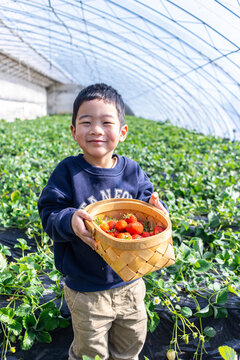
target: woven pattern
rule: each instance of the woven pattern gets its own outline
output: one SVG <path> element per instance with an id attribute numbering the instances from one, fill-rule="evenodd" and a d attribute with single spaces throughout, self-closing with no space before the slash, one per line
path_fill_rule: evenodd
<path id="1" fill-rule="evenodd" d="M 107 216 L 120 218 L 125 214 L 132 212 L 137 215 L 137 218 L 143 221 L 147 220 L 151 226 L 160 225 L 166 229 L 163 232 L 146 238 L 142 238 L 135 240 L 126 240 L 118 239 L 106 233 L 93 221 L 85 221 L 87 227 L 96 239 L 98 246 L 96 251 L 117 274 L 125 281 L 131 281 L 150 273 L 175 263 L 174 249 L 172 243 L 172 236 L 171 223 L 169 217 L 162 212 L 151 205 L 138 200 L 128 199 L 109 199 L 88 205 L 85 209 L 94 217 L 103 217 Z"/>
<path id="2" fill-rule="evenodd" d="M 133 250 L 129 251 L 118 249 L 112 247 L 107 244 L 102 240 L 98 245 L 97 251 L 114 271 L 125 281 L 129 281 L 134 280 L 143 276 L 149 273 L 160 269 L 167 266 L 171 265 L 175 263 L 175 259 L 173 247 L 171 242 L 167 241 L 156 246 L 145 249 L 139 250 Z"/>

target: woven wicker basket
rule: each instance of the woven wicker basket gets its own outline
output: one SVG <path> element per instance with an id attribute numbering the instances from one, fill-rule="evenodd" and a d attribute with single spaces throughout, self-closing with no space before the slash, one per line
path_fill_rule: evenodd
<path id="1" fill-rule="evenodd" d="M 123 280 L 128 281 L 134 280 L 157 270 L 175 263 L 175 258 L 172 243 L 172 236 L 171 223 L 169 217 L 165 215 L 162 211 L 151 205 L 138 200 L 128 199 L 107 199 L 89 205 L 84 209 L 94 217 L 92 218 L 107 216 L 113 217 L 119 219 L 125 214 L 131 212 L 135 214 L 139 220 L 145 221 L 146 219 L 153 226 L 160 225 L 166 228 L 163 232 L 149 237 L 132 240 L 121 239 L 115 238 L 105 232 L 93 221 L 85 221 L 87 228 L 94 236 L 98 244 L 97 252 Z"/>

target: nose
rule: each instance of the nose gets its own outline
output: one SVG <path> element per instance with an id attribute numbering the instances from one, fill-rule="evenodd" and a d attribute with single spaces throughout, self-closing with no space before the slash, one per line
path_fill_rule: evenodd
<path id="1" fill-rule="evenodd" d="M 102 135 L 103 133 L 103 129 L 101 125 L 102 124 L 95 123 L 94 125 L 93 123 L 90 129 L 90 134 L 93 135 Z"/>

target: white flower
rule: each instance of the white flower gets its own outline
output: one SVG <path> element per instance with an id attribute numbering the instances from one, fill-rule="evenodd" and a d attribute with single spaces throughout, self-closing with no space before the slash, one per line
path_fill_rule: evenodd
<path id="1" fill-rule="evenodd" d="M 160 300 L 158 296 L 157 296 L 153 298 L 153 303 L 154 305 L 158 305 L 160 302 Z"/>

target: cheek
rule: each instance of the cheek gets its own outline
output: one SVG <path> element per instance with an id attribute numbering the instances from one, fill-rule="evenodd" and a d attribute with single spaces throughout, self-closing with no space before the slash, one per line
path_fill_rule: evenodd
<path id="1" fill-rule="evenodd" d="M 80 131 L 76 133 L 75 140 L 79 143 L 80 142 L 84 142 L 85 137 L 84 132 Z"/>
<path id="2" fill-rule="evenodd" d="M 114 129 L 116 130 L 110 132 L 109 134 L 109 138 L 110 138 L 114 141 L 119 141 L 120 134 L 118 129 Z"/>

